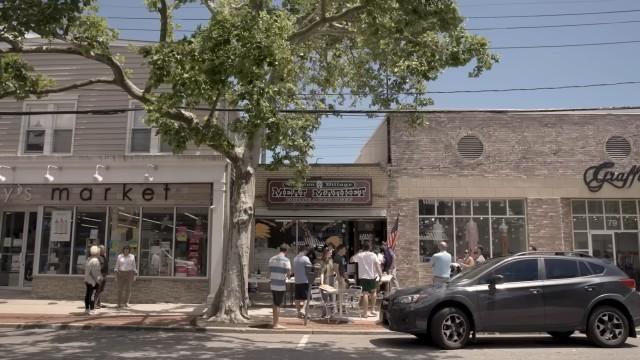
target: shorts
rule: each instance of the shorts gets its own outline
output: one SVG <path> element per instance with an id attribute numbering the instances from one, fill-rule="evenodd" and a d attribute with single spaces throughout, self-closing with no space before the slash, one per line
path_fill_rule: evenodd
<path id="1" fill-rule="evenodd" d="M 273 301 L 273 305 L 277 307 L 281 307 L 283 304 L 286 291 L 272 291 Z"/>
<path id="2" fill-rule="evenodd" d="M 295 290 L 294 299 L 297 300 L 307 300 L 309 295 L 309 289 L 310 287 L 308 283 L 304 283 L 300 284 L 295 284 Z"/>
<path id="3" fill-rule="evenodd" d="M 362 291 L 365 292 L 375 292 L 377 289 L 377 281 L 374 279 L 357 279 L 357 284 L 362 287 Z"/>

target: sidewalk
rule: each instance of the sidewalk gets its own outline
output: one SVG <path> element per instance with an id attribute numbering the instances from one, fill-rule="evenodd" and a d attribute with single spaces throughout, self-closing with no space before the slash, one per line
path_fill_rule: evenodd
<path id="1" fill-rule="evenodd" d="M 96 315 L 85 315 L 83 301 L 66 301 L 19 299 L 0 299 L 0 328 L 49 328 L 66 329 L 73 328 L 148 330 L 190 331 L 213 332 L 222 333 L 226 332 L 263 333 L 268 332 L 291 333 L 313 333 L 360 334 L 381 333 L 388 332 L 376 323 L 376 318 L 354 319 L 345 324 L 327 324 L 326 320 L 309 320 L 307 326 L 303 325 L 303 320 L 296 318 L 295 309 L 287 308 L 282 310 L 280 323 L 287 329 L 278 330 L 270 329 L 271 317 L 271 308 L 259 307 L 250 309 L 251 322 L 235 325 L 211 322 L 202 317 L 206 310 L 205 305 L 183 304 L 133 304 L 128 308 L 118 309 L 109 304 L 104 308 L 98 310 Z"/>

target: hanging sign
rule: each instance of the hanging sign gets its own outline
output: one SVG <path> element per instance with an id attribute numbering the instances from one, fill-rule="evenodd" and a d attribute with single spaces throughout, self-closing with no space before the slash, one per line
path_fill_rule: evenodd
<path id="1" fill-rule="evenodd" d="M 288 179 L 267 179 L 267 202 L 269 206 L 275 206 L 284 205 L 305 207 L 320 206 L 369 206 L 372 204 L 371 179 L 312 179 L 304 182 L 301 187 L 297 187 Z"/>

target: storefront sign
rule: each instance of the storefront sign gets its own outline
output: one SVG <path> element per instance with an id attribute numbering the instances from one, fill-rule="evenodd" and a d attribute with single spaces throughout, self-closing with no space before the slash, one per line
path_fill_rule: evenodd
<path id="1" fill-rule="evenodd" d="M 267 179 L 267 191 L 268 193 L 267 202 L 269 206 L 274 206 L 285 205 L 306 207 L 315 206 L 367 206 L 372 204 L 371 179 L 312 179 L 303 183 L 301 187 L 297 187 L 291 183 L 288 179 Z"/>
<path id="2" fill-rule="evenodd" d="M 78 184 L 68 185 L 64 184 L 40 185 L 0 185 L 0 203 L 7 205 L 80 205 L 84 204 L 107 205 L 129 205 L 133 204 L 144 205 L 148 204 L 159 205 L 211 205 L 212 189 L 212 184 L 204 184 L 197 184 Z"/>
<path id="3" fill-rule="evenodd" d="M 612 162 L 602 162 L 604 163 L 587 168 L 584 173 L 583 178 L 585 184 L 591 192 L 599 192 L 606 183 L 618 189 L 629 188 L 636 182 L 640 181 L 640 166 L 634 165 L 628 171 L 624 172 L 609 170 L 607 169 L 611 169 L 616 165 Z"/>

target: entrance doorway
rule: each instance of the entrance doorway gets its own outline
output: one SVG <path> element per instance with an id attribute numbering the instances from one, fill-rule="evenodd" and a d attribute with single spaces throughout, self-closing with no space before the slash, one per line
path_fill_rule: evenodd
<path id="1" fill-rule="evenodd" d="M 637 232 L 591 232 L 591 248 L 592 256 L 609 260 L 615 264 L 632 278 L 635 279 L 637 284 L 640 283 L 640 241 Z"/>
<path id="2" fill-rule="evenodd" d="M 33 272 L 35 257 L 34 255 L 35 249 L 37 222 L 37 211 L 3 211 L 0 216 L 0 287 L 19 288 L 30 288 L 33 277 Z"/>

